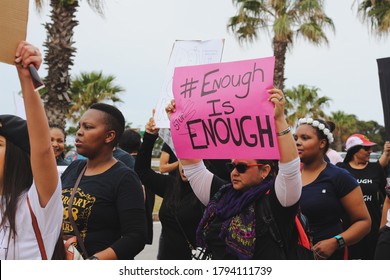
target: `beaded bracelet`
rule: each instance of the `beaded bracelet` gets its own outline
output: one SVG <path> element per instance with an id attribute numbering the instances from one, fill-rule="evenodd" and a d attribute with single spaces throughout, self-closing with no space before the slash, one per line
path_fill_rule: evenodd
<path id="1" fill-rule="evenodd" d="M 279 136 L 282 136 L 290 132 L 291 131 L 291 127 L 289 125 L 286 129 L 276 133 L 278 137 Z"/>

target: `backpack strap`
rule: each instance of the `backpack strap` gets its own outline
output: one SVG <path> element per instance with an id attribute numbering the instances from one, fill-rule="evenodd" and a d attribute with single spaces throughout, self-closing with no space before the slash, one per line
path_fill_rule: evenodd
<path id="1" fill-rule="evenodd" d="M 295 218 L 295 224 L 298 231 L 298 243 L 309 250 L 311 250 L 311 241 L 310 241 L 303 225 L 301 221 L 302 217 L 302 215 L 300 212 Z"/>
<path id="2" fill-rule="evenodd" d="M 269 201 L 269 196 L 268 191 L 260 201 L 260 211 L 257 211 L 260 215 L 265 224 L 268 226 L 269 232 L 274 240 L 276 241 L 281 250 L 282 255 L 283 259 L 287 259 L 285 244 L 282 238 L 279 230 L 278 225 L 277 225 L 272 212 Z"/>
<path id="3" fill-rule="evenodd" d="M 38 244 L 42 260 L 47 260 L 46 250 L 45 249 L 44 244 L 40 230 L 38 224 L 36 217 L 32 209 L 28 195 L 27 196 L 27 202 L 29 209 L 32 221 L 32 224 L 33 228 Z"/>
<path id="4" fill-rule="evenodd" d="M 87 166 L 86 163 L 79 175 L 72 190 L 70 198 L 68 202 L 68 214 L 69 220 L 73 228 L 73 230 L 77 238 L 77 242 L 80 247 L 81 248 L 83 257 L 86 259 L 88 258 L 88 254 L 86 249 L 84 243 L 74 219 L 73 220 L 72 211 L 72 205 L 74 198 L 76 192 L 80 182 L 86 170 Z"/>

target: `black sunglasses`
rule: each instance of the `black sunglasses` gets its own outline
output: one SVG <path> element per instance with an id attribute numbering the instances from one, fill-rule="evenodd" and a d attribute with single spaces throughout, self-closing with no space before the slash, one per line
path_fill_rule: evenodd
<path id="1" fill-rule="evenodd" d="M 245 173 L 249 167 L 258 166 L 262 166 L 265 164 L 250 164 L 240 163 L 236 164 L 232 163 L 226 163 L 227 168 L 230 174 L 235 168 L 239 173 Z"/>
<path id="2" fill-rule="evenodd" d="M 363 150 L 368 151 L 372 149 L 372 146 L 361 146 L 361 149 L 365 149 Z"/>

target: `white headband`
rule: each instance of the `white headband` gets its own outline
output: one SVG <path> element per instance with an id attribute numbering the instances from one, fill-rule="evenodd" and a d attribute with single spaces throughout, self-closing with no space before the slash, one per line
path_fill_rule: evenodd
<path id="1" fill-rule="evenodd" d="M 298 125 L 305 124 L 309 124 L 323 132 L 323 133 L 327 138 L 329 143 L 332 143 L 334 140 L 333 135 L 329 129 L 322 123 L 317 120 L 313 120 L 313 118 L 302 118 L 298 120 Z"/>

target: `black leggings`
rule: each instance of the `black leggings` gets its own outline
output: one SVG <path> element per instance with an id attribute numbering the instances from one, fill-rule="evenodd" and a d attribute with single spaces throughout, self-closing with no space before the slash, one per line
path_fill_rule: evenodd
<path id="1" fill-rule="evenodd" d="M 378 260 L 390 260 L 390 227 L 386 226 L 385 226 L 379 230 L 379 236 L 376 248 L 375 255 L 375 259 Z"/>

